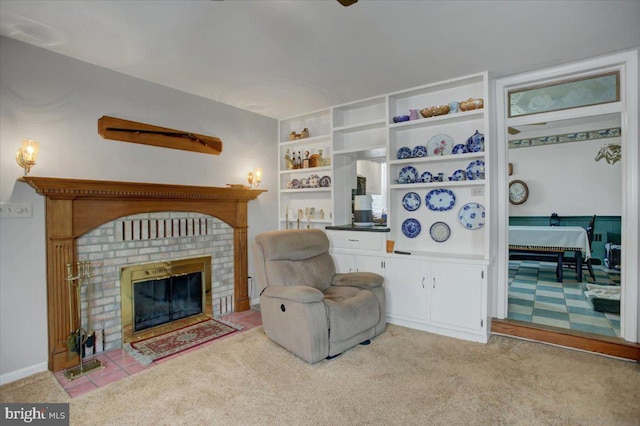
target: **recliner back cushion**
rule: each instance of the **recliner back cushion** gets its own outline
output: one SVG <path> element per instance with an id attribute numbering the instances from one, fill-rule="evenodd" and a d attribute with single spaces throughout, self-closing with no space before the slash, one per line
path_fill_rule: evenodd
<path id="1" fill-rule="evenodd" d="M 269 286 L 308 286 L 316 288 L 321 291 L 323 291 L 330 287 L 332 278 L 335 273 L 335 266 L 331 257 L 328 253 L 326 253 L 309 259 L 293 261 L 289 260 L 276 260 L 266 261 L 266 270 L 267 282 Z"/>
<path id="2" fill-rule="evenodd" d="M 266 282 L 260 286 L 296 285 L 311 286 L 323 291 L 331 285 L 332 278 L 335 274 L 335 265 L 331 256 L 328 252 L 330 243 L 325 233 L 317 229 L 309 230 L 287 230 L 267 232 L 256 236 L 255 241 L 264 259 Z"/>

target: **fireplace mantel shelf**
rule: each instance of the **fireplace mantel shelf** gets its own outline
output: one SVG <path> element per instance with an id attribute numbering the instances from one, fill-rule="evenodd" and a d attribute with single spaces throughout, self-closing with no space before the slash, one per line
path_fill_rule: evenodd
<path id="1" fill-rule="evenodd" d="M 26 182 L 40 194 L 55 199 L 103 198 L 172 199 L 188 200 L 193 199 L 211 199 L 245 201 L 251 201 L 267 190 L 253 189 L 242 189 L 219 187 L 193 186 L 147 183 L 72 179 L 60 178 L 25 176 L 20 178 L 19 181 Z"/>
<path id="2" fill-rule="evenodd" d="M 234 311 L 243 311 L 249 309 L 248 279 L 247 203 L 257 198 L 265 190 L 108 181 L 84 180 L 27 176 L 18 180 L 28 184 L 46 198 L 47 293 L 49 350 L 49 368 L 54 371 L 78 364 L 77 354 L 69 356 L 66 340 L 70 329 L 78 328 L 77 303 L 73 294 L 70 299 L 66 273 L 68 264 L 75 264 L 77 260 L 77 237 L 109 221 L 134 214 L 169 211 L 202 213 L 218 218 L 232 227 L 234 231 Z M 69 327 L 70 312 L 74 313 L 73 326 Z"/>

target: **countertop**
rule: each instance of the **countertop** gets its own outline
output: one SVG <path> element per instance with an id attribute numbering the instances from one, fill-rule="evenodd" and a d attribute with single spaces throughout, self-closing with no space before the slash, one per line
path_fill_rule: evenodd
<path id="1" fill-rule="evenodd" d="M 386 227 L 386 225 L 376 225 L 367 227 L 365 226 L 356 226 L 351 224 L 347 225 L 326 226 L 325 230 L 334 230 L 353 231 L 376 232 L 390 232 L 390 228 Z"/>

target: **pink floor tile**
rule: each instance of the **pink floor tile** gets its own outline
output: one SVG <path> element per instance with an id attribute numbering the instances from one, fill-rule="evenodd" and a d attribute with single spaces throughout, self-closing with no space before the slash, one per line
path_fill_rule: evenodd
<path id="1" fill-rule="evenodd" d="M 95 384 L 89 381 L 83 383 L 74 385 L 73 387 L 66 389 L 67 393 L 73 398 L 80 396 L 98 388 Z"/>
<path id="2" fill-rule="evenodd" d="M 129 375 L 133 375 L 139 372 L 147 369 L 152 367 L 154 365 L 153 364 L 146 366 L 142 364 L 141 364 L 136 361 L 134 364 L 129 365 L 122 367 L 125 372 Z"/>
<path id="3" fill-rule="evenodd" d="M 115 382 L 129 376 L 128 373 L 121 369 L 119 369 L 107 374 L 96 377 L 92 377 L 92 381 L 99 387 L 102 387 L 108 384 Z"/>
<path id="4" fill-rule="evenodd" d="M 128 354 L 124 354 L 123 356 L 116 358 L 110 357 L 114 363 L 123 368 L 126 367 L 136 364 L 139 364 L 137 360 L 130 355 Z"/>

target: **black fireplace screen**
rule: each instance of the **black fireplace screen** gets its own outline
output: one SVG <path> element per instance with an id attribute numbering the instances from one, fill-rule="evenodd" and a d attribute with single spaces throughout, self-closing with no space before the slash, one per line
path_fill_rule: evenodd
<path id="1" fill-rule="evenodd" d="M 153 327 L 198 314 L 203 313 L 203 295 L 202 272 L 196 272 L 183 275 L 135 283 L 133 290 L 134 317 L 133 330 L 137 332 Z"/>

